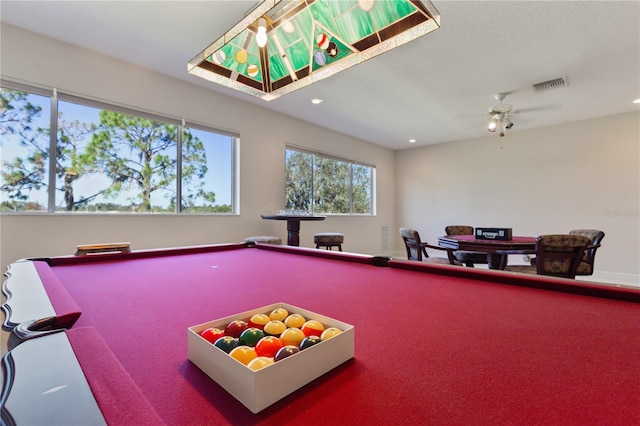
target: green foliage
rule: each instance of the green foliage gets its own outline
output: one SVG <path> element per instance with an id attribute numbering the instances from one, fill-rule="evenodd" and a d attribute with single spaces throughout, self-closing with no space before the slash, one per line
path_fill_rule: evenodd
<path id="1" fill-rule="evenodd" d="M 56 190 L 64 195 L 64 211 L 175 212 L 176 195 L 178 126 L 114 112 L 103 110 L 99 114 L 99 125 L 65 120 L 61 112 L 58 117 L 55 159 Z M 21 146 L 26 147 L 28 155 L 23 158 L 18 156 L 2 163 L 2 189 L 4 201 L 0 208 L 6 211 L 23 211 L 27 209 L 47 210 L 42 205 L 28 201 L 31 191 L 46 188 L 48 184 L 49 146 L 49 128 L 33 128 L 32 123 L 42 112 L 40 107 L 30 102 L 30 94 L 14 90 L 0 89 L 0 135 L 12 135 L 11 142 L 18 140 Z M 196 212 L 231 212 L 231 205 L 215 206 L 215 192 L 206 190 L 207 159 L 204 143 L 186 129 L 183 134 L 182 155 L 183 211 Z M 96 188 L 92 194 L 78 197 L 73 191 L 80 178 L 94 175 L 106 176 L 111 183 L 103 188 Z M 124 190 L 136 194 L 127 206 L 108 202 L 94 203 L 98 196 L 115 200 Z M 169 209 L 152 205 L 152 196 L 155 192 L 170 201 Z"/>
<path id="2" fill-rule="evenodd" d="M 41 108 L 31 103 L 28 98 L 28 94 L 20 91 L 0 89 L 0 135 L 3 136 L 2 143 L 11 135 L 17 138 L 21 146 L 28 147 L 28 155 L 24 157 L 16 157 L 8 161 L 2 161 L 2 180 L 1 191 L 8 193 L 8 199 L 16 202 L 11 204 L 13 208 L 20 206 L 26 208 L 40 207 L 36 204 L 26 203 L 32 190 L 38 190 L 46 186 L 47 168 L 49 155 L 48 144 L 48 129 L 32 128 L 32 123 L 41 113 Z"/>
<path id="3" fill-rule="evenodd" d="M 371 168 L 314 154 L 288 149 L 286 153 L 285 174 L 285 209 L 298 210 L 317 213 L 350 214 L 371 214 L 371 197 L 372 179 Z"/>

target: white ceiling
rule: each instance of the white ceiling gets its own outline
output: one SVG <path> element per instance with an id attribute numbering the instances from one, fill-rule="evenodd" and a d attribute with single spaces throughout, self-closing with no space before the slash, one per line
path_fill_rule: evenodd
<path id="1" fill-rule="evenodd" d="M 253 1 L 2 1 L 0 5 L 1 21 L 164 74 L 224 94 L 393 149 L 487 136 L 486 113 L 498 92 L 513 92 L 505 100 L 521 112 L 513 118 L 515 125 L 509 132 L 637 110 L 639 106 L 631 102 L 640 97 L 640 1 L 432 1 L 441 15 L 441 28 L 401 47 L 334 76 L 270 102 L 266 102 L 187 74 L 186 63 L 236 23 L 257 2 Z M 536 93 L 531 85 L 563 76 L 569 84 L 563 88 Z M 310 98 L 324 98 L 321 105 L 311 105 Z M 414 145 L 407 143 L 410 138 L 418 139 Z"/>

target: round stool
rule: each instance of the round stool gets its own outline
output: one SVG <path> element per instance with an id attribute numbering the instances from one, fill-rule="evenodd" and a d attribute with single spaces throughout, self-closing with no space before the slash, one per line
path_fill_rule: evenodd
<path id="1" fill-rule="evenodd" d="M 344 241 L 344 234 L 340 233 L 318 233 L 314 235 L 314 243 L 316 244 L 316 248 L 324 247 L 328 250 L 332 250 L 332 247 L 338 247 L 338 251 L 342 251 L 342 245 Z"/>
<path id="2" fill-rule="evenodd" d="M 281 245 L 283 241 L 279 238 L 274 236 L 251 236 L 253 237 L 248 237 L 243 240 L 243 243 L 259 243 L 268 244 Z"/>

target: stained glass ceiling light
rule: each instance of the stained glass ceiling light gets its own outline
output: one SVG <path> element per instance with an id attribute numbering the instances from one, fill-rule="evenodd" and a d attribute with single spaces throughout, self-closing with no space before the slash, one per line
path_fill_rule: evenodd
<path id="1" fill-rule="evenodd" d="M 191 60 L 187 67 L 188 72 L 211 81 L 269 101 L 349 68 L 426 34 L 440 27 L 440 15 L 430 1 L 406 0 L 264 0 L 254 8 L 235 26 Z M 266 28 L 266 44 L 263 36 Z"/>

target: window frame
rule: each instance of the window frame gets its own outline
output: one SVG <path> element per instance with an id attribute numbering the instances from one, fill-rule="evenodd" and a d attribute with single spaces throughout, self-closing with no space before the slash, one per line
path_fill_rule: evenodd
<path id="1" fill-rule="evenodd" d="M 376 166 L 371 164 L 356 160 L 349 159 L 332 154 L 323 152 L 305 147 L 298 146 L 293 144 L 286 144 L 284 153 L 285 167 L 285 176 L 287 168 L 287 151 L 293 151 L 309 155 L 313 157 L 311 172 L 311 198 L 310 203 L 311 209 L 310 214 L 316 214 L 315 209 L 314 189 L 315 181 L 315 156 L 338 162 L 346 163 L 350 166 L 349 175 L 349 213 L 329 212 L 316 213 L 331 216 L 359 216 L 363 217 L 376 215 Z M 370 213 L 353 213 L 353 207 L 354 175 L 353 166 L 366 167 L 370 169 L 371 176 L 370 201 Z M 285 180 L 285 190 L 284 205 L 286 206 L 287 200 L 286 189 L 286 177 Z"/>
<path id="2" fill-rule="evenodd" d="M 105 110 L 177 126 L 176 155 L 176 196 L 175 211 L 160 213 L 166 215 L 210 215 L 214 216 L 235 215 L 239 214 L 239 153 L 240 133 L 220 129 L 192 120 L 174 117 L 92 98 L 59 91 L 55 88 L 34 85 L 1 79 L 0 84 L 1 89 L 20 91 L 29 94 L 48 97 L 51 103 L 50 107 L 49 128 L 49 153 L 56 152 L 58 141 L 58 101 L 73 103 L 82 106 Z M 230 179 L 230 194 L 231 212 L 206 212 L 198 213 L 182 211 L 182 159 L 183 135 L 186 128 L 191 128 L 231 138 Z M 56 155 L 49 155 L 47 185 L 47 209 L 40 211 L 20 211 L 16 212 L 2 211 L 1 214 L 87 214 L 83 212 L 56 211 Z M 91 215 L 113 214 L 115 212 L 92 212 Z M 134 215 L 147 214 L 158 214 L 153 212 L 134 213 Z M 125 212 L 116 212 L 120 215 L 133 214 Z"/>

